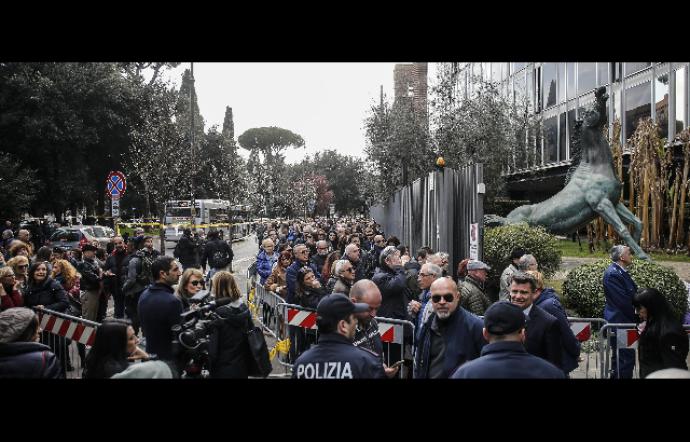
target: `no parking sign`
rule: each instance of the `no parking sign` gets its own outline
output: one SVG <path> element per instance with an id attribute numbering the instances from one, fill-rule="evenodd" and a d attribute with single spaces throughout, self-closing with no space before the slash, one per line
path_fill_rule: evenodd
<path id="1" fill-rule="evenodd" d="M 123 173 L 119 171 L 111 171 L 108 176 L 106 182 L 106 187 L 107 193 L 110 198 L 114 200 L 121 198 L 124 194 L 126 189 L 126 181 L 125 177 Z"/>

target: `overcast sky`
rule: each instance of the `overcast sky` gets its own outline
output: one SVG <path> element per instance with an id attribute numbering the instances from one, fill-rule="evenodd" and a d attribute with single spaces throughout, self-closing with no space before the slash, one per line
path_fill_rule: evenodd
<path id="1" fill-rule="evenodd" d="M 233 110 L 236 138 L 248 129 L 256 127 L 278 126 L 292 131 L 304 137 L 306 148 L 286 151 L 286 162 L 291 163 L 299 162 L 305 154 L 331 148 L 343 154 L 364 157 L 365 135 L 363 127 L 367 112 L 373 104 L 378 103 L 381 84 L 385 95 L 393 100 L 393 72 L 395 63 L 194 63 L 195 88 L 201 113 L 205 120 L 205 130 L 216 124 L 221 130 L 226 106 L 230 106 Z M 169 77 L 179 88 L 182 72 L 191 66 L 188 61 L 169 73 Z"/>

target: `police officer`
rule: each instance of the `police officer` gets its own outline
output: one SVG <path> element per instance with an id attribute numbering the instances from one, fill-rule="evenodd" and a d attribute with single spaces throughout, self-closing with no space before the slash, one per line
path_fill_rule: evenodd
<path id="1" fill-rule="evenodd" d="M 560 379 L 565 377 L 563 372 L 553 364 L 543 359 L 528 353 L 524 347 L 526 318 L 520 307 L 507 301 L 500 301 L 490 306 L 485 312 L 484 321 L 483 336 L 490 343 L 482 348 L 481 357 L 463 364 L 451 377 L 456 379 L 489 378 L 553 378 Z"/>
<path id="2" fill-rule="evenodd" d="M 368 378 L 386 378 L 383 366 L 378 356 L 370 351 L 357 347 L 352 344 L 357 324 L 355 314 L 369 312 L 369 305 L 362 303 L 353 303 L 345 294 L 335 293 L 321 299 L 317 307 L 317 325 L 319 333 L 319 339 L 317 344 L 296 359 L 293 369 L 293 378 L 304 379 L 345 379 Z"/>

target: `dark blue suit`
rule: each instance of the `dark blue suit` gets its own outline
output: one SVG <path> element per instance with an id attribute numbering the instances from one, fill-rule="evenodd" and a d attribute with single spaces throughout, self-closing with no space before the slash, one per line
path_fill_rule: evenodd
<path id="1" fill-rule="evenodd" d="M 611 323 L 636 323 L 632 300 L 638 288 L 628 273 L 621 266 L 614 262 L 605 271 L 603 277 L 603 282 L 604 292 L 606 300 L 604 312 L 604 319 Z M 617 345 L 616 336 L 610 337 L 612 356 L 611 355 L 612 378 L 632 378 L 635 361 L 635 351 L 631 349 L 622 349 L 617 353 Z M 617 365 L 617 359 L 621 360 Z"/>
<path id="2" fill-rule="evenodd" d="M 564 309 L 556 296 L 556 292 L 551 288 L 545 288 L 534 303 L 556 318 L 558 322 L 561 334 L 562 350 L 562 366 L 564 373 L 568 373 L 578 367 L 579 363 L 578 361 L 581 347 L 579 342 L 571 329 Z"/>
<path id="3" fill-rule="evenodd" d="M 563 371 L 547 361 L 528 353 L 520 342 L 499 341 L 488 344 L 482 349 L 480 358 L 470 361 L 459 367 L 450 378 L 457 379 L 502 378 L 547 378 L 560 379 L 565 377 Z"/>
<path id="4" fill-rule="evenodd" d="M 172 338 L 173 340 L 172 326 L 180 323 L 180 316 L 183 312 L 182 302 L 174 294 L 172 287 L 161 283 L 154 283 L 143 292 L 138 303 L 138 310 L 141 324 L 146 341 L 146 352 L 155 354 L 161 359 L 168 359 L 173 357 Z"/>
<path id="5" fill-rule="evenodd" d="M 336 333 L 330 334 L 321 334 L 318 344 L 313 347 L 296 359 L 293 369 L 293 378 L 302 379 L 349 379 L 372 378 L 386 378 L 381 359 L 371 351 L 355 346 L 345 337 Z"/>
<path id="6" fill-rule="evenodd" d="M 526 322 L 525 331 L 526 334 L 525 347 L 528 353 L 542 358 L 550 362 L 557 367 L 562 368 L 562 357 L 561 332 L 556 318 L 542 309 L 538 305 L 533 304 Z"/>

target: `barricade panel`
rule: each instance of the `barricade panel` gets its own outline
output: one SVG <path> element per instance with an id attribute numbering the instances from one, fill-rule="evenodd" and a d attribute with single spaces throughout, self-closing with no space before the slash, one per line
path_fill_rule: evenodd
<path id="1" fill-rule="evenodd" d="M 60 361 L 63 372 L 67 378 L 81 378 L 86 352 L 86 347 L 92 346 L 95 340 L 96 329 L 100 324 L 95 322 L 46 309 L 34 309 L 39 317 L 41 328 L 41 343 L 48 345 Z"/>

